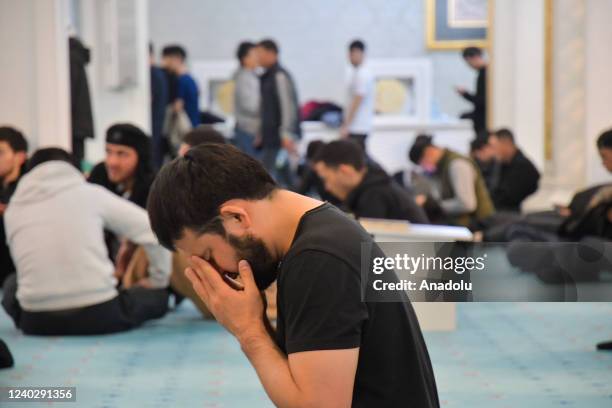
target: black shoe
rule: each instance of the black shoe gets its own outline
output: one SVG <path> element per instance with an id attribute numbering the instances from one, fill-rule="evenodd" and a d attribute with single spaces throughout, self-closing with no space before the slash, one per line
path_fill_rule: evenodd
<path id="1" fill-rule="evenodd" d="M 603 342 L 598 344 L 597 347 L 598 350 L 612 350 L 612 341 L 606 341 L 608 342 Z"/>
<path id="2" fill-rule="evenodd" d="M 14 366 L 14 360 L 10 351 L 8 347 L 4 341 L 0 339 L 0 369 L 5 368 L 9 368 Z"/>

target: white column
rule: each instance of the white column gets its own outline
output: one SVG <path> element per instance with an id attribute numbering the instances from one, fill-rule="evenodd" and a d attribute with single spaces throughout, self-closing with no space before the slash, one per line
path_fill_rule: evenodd
<path id="1" fill-rule="evenodd" d="M 532 159 L 538 168 L 543 169 L 544 165 L 544 6 L 544 0 L 495 0 L 492 43 L 493 67 L 492 65 L 493 128 L 508 127 L 514 131 L 518 143 L 526 155 Z"/>
<path id="2" fill-rule="evenodd" d="M 586 180 L 586 161 L 585 138 L 582 136 L 585 132 L 585 0 L 555 0 L 553 4 L 554 27 L 553 44 L 553 160 L 551 168 L 553 172 L 553 182 L 555 186 L 575 190 L 583 188 Z"/>
<path id="3" fill-rule="evenodd" d="M 48 0 L 44 1 L 28 0 L 18 1 L 0 0 L 0 48 L 3 52 L 0 70 L 0 123 L 17 127 L 25 133 L 33 148 L 52 145 L 69 149 L 71 145 L 69 74 L 67 42 L 68 40 L 64 0 Z"/>

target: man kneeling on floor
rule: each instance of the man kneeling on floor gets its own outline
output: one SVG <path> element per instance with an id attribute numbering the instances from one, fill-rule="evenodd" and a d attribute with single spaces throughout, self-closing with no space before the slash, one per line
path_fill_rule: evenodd
<path id="1" fill-rule="evenodd" d="M 101 187 L 86 182 L 83 176 L 75 166 L 69 153 L 57 148 L 45 148 L 35 153 L 28 163 L 28 172 L 22 179 L 5 214 L 7 240 L 18 272 L 6 279 L 2 305 L 18 327 L 26 334 L 47 335 L 81 335 L 110 333 L 131 329 L 150 319 L 162 317 L 168 309 L 168 282 L 171 264 L 170 253 L 159 245 L 152 232 L 144 210 Z M 149 258 L 149 276 L 127 290 L 116 290 L 117 282 L 104 240 L 104 228 L 143 246 Z"/>
<path id="2" fill-rule="evenodd" d="M 362 301 L 361 270 L 362 246 L 371 258 L 383 256 L 383 252 L 362 227 L 332 205 L 279 188 L 260 163 L 230 145 L 205 144 L 189 150 L 183 158 L 177 158 L 162 169 L 153 184 L 149 198 L 148 209 L 152 227 L 160 241 L 167 248 L 177 248 L 192 258 L 186 274 L 217 320 L 236 337 L 274 404 L 281 407 L 391 407 L 408 406 L 426 408 L 439 406 L 435 382 L 429 357 L 416 317 L 409 301 L 387 302 Z M 274 334 L 264 319 L 264 307 L 260 292 L 277 279 L 277 328 Z"/>

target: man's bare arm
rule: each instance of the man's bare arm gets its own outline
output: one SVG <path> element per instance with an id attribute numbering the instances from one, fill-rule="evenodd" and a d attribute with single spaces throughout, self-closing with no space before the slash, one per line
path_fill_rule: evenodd
<path id="1" fill-rule="evenodd" d="M 267 393 L 274 404 L 282 408 L 339 407 L 350 407 L 359 352 L 358 348 L 338 350 L 327 350 L 300 352 L 285 356 L 276 345 L 266 329 L 262 318 L 263 304 L 250 268 L 245 260 L 240 262 L 239 273 L 245 289 L 239 291 L 230 287 L 209 263 L 197 257 L 192 257 L 192 267 L 186 270 L 186 274 L 192 283 L 196 292 L 206 304 L 217 320 L 221 324 L 237 338 L 245 354 L 255 369 Z"/>

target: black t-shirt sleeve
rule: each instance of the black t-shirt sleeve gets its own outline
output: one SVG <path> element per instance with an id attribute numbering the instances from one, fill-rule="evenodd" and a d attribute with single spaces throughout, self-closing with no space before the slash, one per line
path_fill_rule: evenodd
<path id="1" fill-rule="evenodd" d="M 287 354 L 305 351 L 344 349 L 360 347 L 362 327 L 368 316 L 367 305 L 361 301 L 360 274 L 338 258 L 324 252 L 308 249 L 291 259 L 279 281 L 279 309 L 282 308 L 285 337 L 284 341 Z"/>

